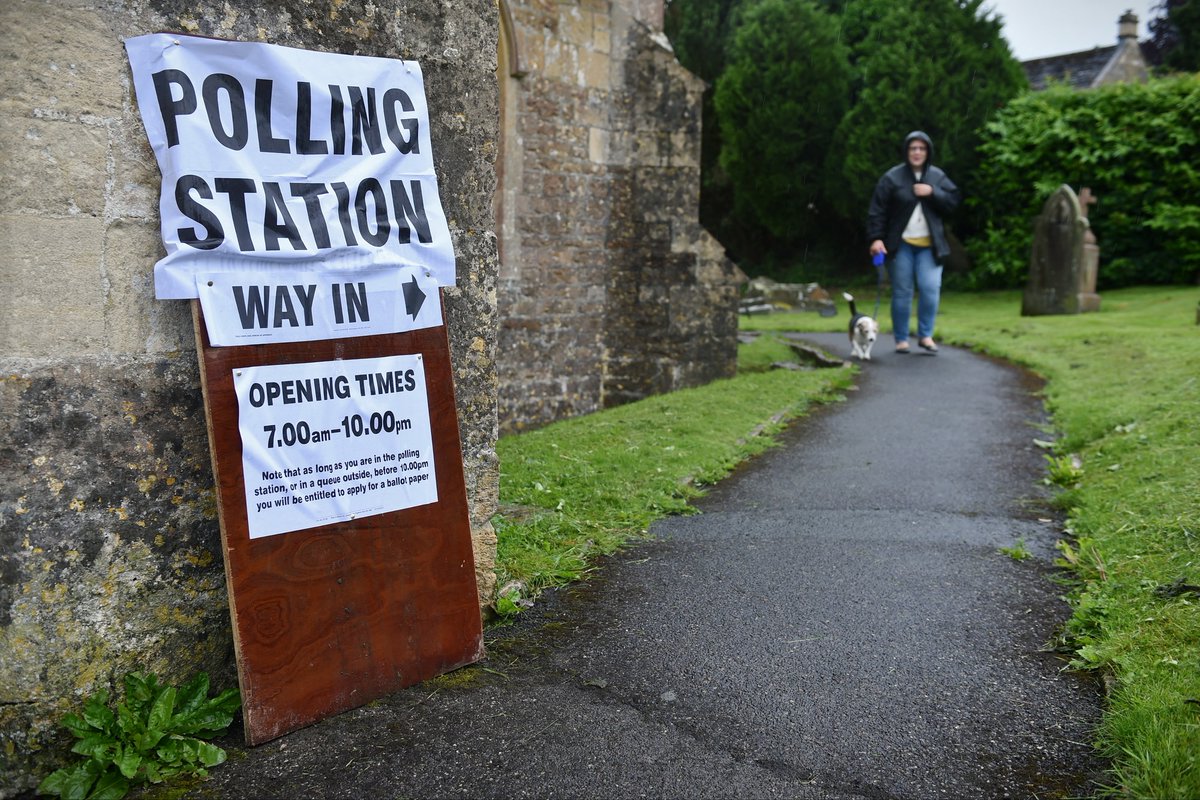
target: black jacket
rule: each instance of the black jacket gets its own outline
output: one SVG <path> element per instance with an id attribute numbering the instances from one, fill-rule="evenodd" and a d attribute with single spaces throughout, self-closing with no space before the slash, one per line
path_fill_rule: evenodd
<path id="1" fill-rule="evenodd" d="M 867 220 L 868 241 L 882 240 L 890 257 L 896 253 L 901 242 L 902 234 L 918 202 L 912 188 L 917 181 L 909 164 L 901 163 L 890 169 L 878 181 L 871 200 Z M 935 259 L 940 264 L 949 254 L 950 250 L 942 216 L 952 213 L 960 203 L 961 197 L 958 188 L 940 168 L 927 164 L 921 182 L 932 186 L 934 194 L 920 200 L 930 229 Z"/>

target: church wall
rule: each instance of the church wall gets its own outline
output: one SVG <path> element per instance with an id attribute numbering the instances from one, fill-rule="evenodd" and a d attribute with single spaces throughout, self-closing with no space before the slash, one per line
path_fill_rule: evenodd
<path id="1" fill-rule="evenodd" d="M 211 468 L 189 303 L 154 300 L 152 267 L 163 254 L 158 228 L 159 174 L 134 102 L 122 38 L 163 29 L 345 53 L 418 59 L 426 76 L 436 168 L 458 260 L 459 285 L 444 292 L 482 603 L 489 600 L 494 582 L 494 536 L 489 521 L 497 506 L 495 332 L 496 253 L 491 204 L 497 117 L 494 65 L 497 24 L 495 4 L 478 0 L 427 8 L 395 0 L 282 0 L 232 4 L 210 0 L 118 0 L 95 4 L 66 0 L 27 0 L 0 4 L 0 147 L 5 154 L 0 194 L 0 270 L 5 286 L 0 299 L 0 541 L 0 797 L 30 788 L 65 755 L 58 719 L 99 689 L 114 689 L 128 670 L 149 670 L 174 683 L 205 669 L 218 689 L 237 684 Z"/>
<path id="2" fill-rule="evenodd" d="M 662 3 L 595 0 L 583 3 L 507 2 L 515 50 L 508 66 L 521 72 L 519 77 L 504 76 L 514 97 L 512 114 L 501 124 L 521 170 L 506 168 L 499 311 L 500 418 L 502 430 L 515 431 L 732 374 L 736 357 L 736 292 L 741 274 L 698 222 L 701 83 L 678 64 L 661 32 Z"/>

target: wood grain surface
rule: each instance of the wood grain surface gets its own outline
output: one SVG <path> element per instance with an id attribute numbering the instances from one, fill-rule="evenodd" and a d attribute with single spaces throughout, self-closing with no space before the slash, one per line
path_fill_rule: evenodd
<path id="1" fill-rule="evenodd" d="M 219 507 L 221 532 L 247 743 L 256 745 L 420 681 L 473 662 L 483 657 L 482 631 L 447 333 L 444 326 L 397 334 L 308 342 L 216 348 L 209 345 L 199 301 L 192 301 Z M 426 375 L 438 495 L 435 503 L 314 528 L 253 539 L 249 538 L 234 370 L 250 367 L 422 353 Z"/>

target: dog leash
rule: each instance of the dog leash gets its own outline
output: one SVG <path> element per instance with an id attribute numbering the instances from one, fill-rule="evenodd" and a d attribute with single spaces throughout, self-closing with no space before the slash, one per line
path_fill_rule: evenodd
<path id="1" fill-rule="evenodd" d="M 873 256 L 873 263 L 877 272 L 877 286 L 875 306 L 873 316 L 874 319 L 878 320 L 879 309 L 886 267 L 884 266 L 886 258 L 885 254 L 880 253 Z"/>

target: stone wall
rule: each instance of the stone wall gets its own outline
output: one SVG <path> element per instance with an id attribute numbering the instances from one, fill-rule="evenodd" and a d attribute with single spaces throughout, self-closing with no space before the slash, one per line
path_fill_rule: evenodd
<path id="1" fill-rule="evenodd" d="M 157 214 L 159 175 L 135 106 L 122 39 L 147 32 L 170 30 L 346 53 L 420 60 L 427 80 L 436 168 L 458 259 L 459 286 L 444 291 L 482 602 L 492 593 L 495 540 L 489 521 L 497 505 L 495 333 L 496 253 L 492 205 L 497 115 L 494 69 L 498 27 L 495 4 L 481 0 L 425 6 L 394 0 L 281 0 L 232 4 L 215 0 L 118 0 L 90 5 L 70 0 L 27 0 L 0 4 L 0 151 L 5 152 L 0 202 L 0 471 L 0 776 L 0 797 L 29 788 L 62 756 L 58 719 L 99 688 L 111 689 L 130 669 L 149 669 L 174 682 L 206 669 L 218 688 L 236 683 L 218 526 L 189 304 L 153 297 L 152 265 L 162 255 Z"/>
<path id="2" fill-rule="evenodd" d="M 500 332 L 498 358 L 501 427 L 513 431 L 733 374 L 736 358 L 737 285 L 744 277 L 698 223 L 701 83 L 677 63 L 661 30 L 662 4 L 647 0 L 587 0 L 571 4 L 516 1 L 502 4 L 510 47 L 501 60 L 503 166 L 500 187 L 501 274 L 499 292 Z"/>

